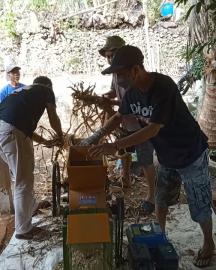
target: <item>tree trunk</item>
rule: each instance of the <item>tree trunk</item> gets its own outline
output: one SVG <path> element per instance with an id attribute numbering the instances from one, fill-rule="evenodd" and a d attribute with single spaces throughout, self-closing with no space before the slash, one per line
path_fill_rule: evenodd
<path id="1" fill-rule="evenodd" d="M 198 100 L 202 104 L 199 108 L 198 115 L 198 121 L 202 129 L 208 138 L 209 147 L 216 150 L 216 64 L 216 48 L 212 48 L 209 52 L 207 47 L 203 52 L 203 56 L 207 63 L 204 72 L 205 73 L 203 87 L 203 100 Z M 193 9 L 190 18 L 189 39 L 188 44 L 191 49 L 194 46 L 200 46 L 211 40 L 216 35 L 215 26 L 215 22 L 212 15 L 210 11 L 206 12 L 203 8 L 198 14 L 195 9 Z M 196 0 L 191 0 L 191 4 L 196 4 L 199 2 Z M 206 0 L 205 5 L 213 3 L 209 0 Z"/>
<path id="2" fill-rule="evenodd" d="M 215 66 L 216 60 L 216 49 L 214 49 L 209 52 L 209 53 L 205 55 L 207 60 L 206 76 L 205 87 L 205 93 L 201 110 L 198 121 L 202 129 L 208 138 L 209 148 L 214 149 L 216 149 L 216 64 Z"/>

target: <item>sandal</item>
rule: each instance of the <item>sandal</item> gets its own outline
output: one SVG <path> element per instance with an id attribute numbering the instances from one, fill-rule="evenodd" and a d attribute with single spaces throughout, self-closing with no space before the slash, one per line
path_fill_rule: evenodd
<path id="1" fill-rule="evenodd" d="M 143 215 L 149 215 L 153 213 L 155 209 L 155 204 L 154 204 L 149 201 L 146 201 L 146 200 L 142 202 L 141 205 L 141 210 Z"/>
<path id="2" fill-rule="evenodd" d="M 197 254 L 194 258 L 193 260 L 193 264 L 197 267 L 201 268 L 208 267 L 210 265 L 213 254 L 213 253 L 206 255 L 202 255 L 202 250 L 199 250 Z"/>
<path id="3" fill-rule="evenodd" d="M 125 190 L 126 189 L 131 188 L 132 183 L 130 179 L 122 176 L 122 177 L 119 178 L 119 180 L 121 183 L 121 184 Z"/>
<path id="4" fill-rule="evenodd" d="M 44 237 L 45 233 L 46 233 L 47 236 L 47 231 L 39 227 L 34 226 L 29 232 L 22 234 L 16 234 L 15 237 L 16 238 L 20 240 L 31 240 L 33 239 L 38 240 Z"/>

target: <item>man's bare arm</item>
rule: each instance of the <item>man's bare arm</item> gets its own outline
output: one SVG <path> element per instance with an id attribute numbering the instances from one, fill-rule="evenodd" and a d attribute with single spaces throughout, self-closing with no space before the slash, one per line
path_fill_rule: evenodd
<path id="1" fill-rule="evenodd" d="M 135 145 L 143 143 L 156 136 L 160 130 L 163 125 L 155 123 L 150 123 L 149 125 L 128 136 L 118 140 L 115 142 L 116 146 L 118 149 L 122 149 Z"/>
<path id="2" fill-rule="evenodd" d="M 116 98 L 116 91 L 113 89 L 111 89 L 111 90 L 102 95 L 103 96 L 109 99 L 113 99 Z"/>
<path id="3" fill-rule="evenodd" d="M 50 124 L 50 125 L 52 128 L 57 134 L 61 139 L 63 136 L 62 128 L 61 127 L 61 123 L 59 118 L 57 114 L 55 105 L 54 105 L 50 103 L 48 103 L 46 107 L 47 111 Z"/>
<path id="4" fill-rule="evenodd" d="M 32 140 L 40 144 L 46 144 L 47 140 L 41 136 L 34 132 L 32 136 Z"/>
<path id="5" fill-rule="evenodd" d="M 118 112 L 115 113 L 115 114 L 106 121 L 103 127 L 103 128 L 105 131 L 104 135 L 108 135 L 119 126 L 122 121 L 122 115 Z"/>

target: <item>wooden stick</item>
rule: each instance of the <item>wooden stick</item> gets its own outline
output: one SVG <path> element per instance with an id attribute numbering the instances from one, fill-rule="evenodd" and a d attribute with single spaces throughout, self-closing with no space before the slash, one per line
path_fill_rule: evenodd
<path id="1" fill-rule="evenodd" d="M 157 60 L 157 67 L 156 71 L 159 72 L 160 72 L 160 46 L 158 40 L 156 43 Z"/>
<path id="2" fill-rule="evenodd" d="M 148 70 L 152 71 L 152 67 L 151 54 L 150 44 L 149 35 L 149 28 L 148 30 L 149 26 L 148 15 L 147 9 L 148 11 L 147 5 L 147 1 L 144 1 L 143 4 L 143 10 L 145 14 L 144 25 L 144 29 L 146 41 L 147 49 L 147 58 Z"/>
<path id="3" fill-rule="evenodd" d="M 105 3 L 91 8 L 77 12 L 63 17 L 60 19 L 58 20 L 63 20 L 79 15 L 90 12 L 105 6 L 116 2 L 119 0 L 113 0 L 109 2 L 107 2 Z"/>

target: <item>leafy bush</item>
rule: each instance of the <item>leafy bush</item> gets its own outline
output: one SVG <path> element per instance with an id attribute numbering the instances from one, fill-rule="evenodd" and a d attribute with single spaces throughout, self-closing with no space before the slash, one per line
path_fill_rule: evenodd
<path id="1" fill-rule="evenodd" d="M 148 14 L 149 21 L 150 25 L 152 25 L 159 20 L 160 16 L 160 10 L 161 0 L 147 0 Z"/>
<path id="2" fill-rule="evenodd" d="M 48 4 L 48 0 L 29 0 L 30 7 L 34 10 L 38 11 L 45 10 L 47 9 L 49 5 Z"/>
<path id="3" fill-rule="evenodd" d="M 0 27 L 5 30 L 10 37 L 14 38 L 18 37 L 18 35 L 16 31 L 16 27 L 15 14 L 11 11 L 9 11 L 3 15 L 0 21 Z"/>
<path id="4" fill-rule="evenodd" d="M 198 15 L 202 11 L 206 13 L 204 14 L 208 14 L 208 34 L 210 38 L 205 42 L 201 42 L 197 40 L 196 44 L 189 48 L 187 55 L 187 60 L 193 59 L 194 55 L 202 53 L 204 48 L 210 49 L 216 46 L 215 30 L 216 14 L 216 1 L 214 0 L 208 0 L 210 1 L 202 0 L 197 0 L 195 4 L 191 5 L 190 6 L 186 14 L 185 19 L 187 21 L 192 12 L 196 12 Z M 189 0 L 175 0 L 175 3 L 178 5 L 182 4 L 186 5 L 191 1 Z"/>

